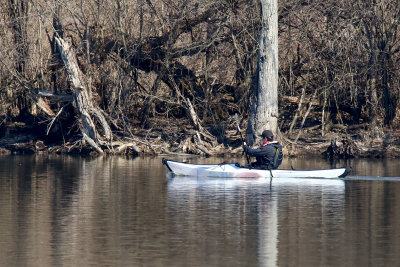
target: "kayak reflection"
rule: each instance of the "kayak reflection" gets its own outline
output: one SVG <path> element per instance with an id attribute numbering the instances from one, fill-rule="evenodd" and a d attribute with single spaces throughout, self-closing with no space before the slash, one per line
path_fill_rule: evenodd
<path id="1" fill-rule="evenodd" d="M 324 233 L 319 242 L 324 243 L 324 238 L 328 239 L 335 234 L 337 229 L 333 227 L 344 215 L 344 203 L 345 181 L 338 179 L 315 179 L 281 178 L 272 179 L 266 178 L 220 178 L 189 176 L 173 176 L 169 172 L 167 188 L 167 204 L 169 212 L 172 216 L 170 229 L 180 235 L 179 240 L 173 240 L 182 244 L 190 244 L 195 241 L 196 247 L 187 251 L 189 255 L 206 255 L 214 250 L 221 254 L 236 254 L 236 260 L 244 260 L 236 264 L 245 266 L 249 258 L 258 261 L 252 266 L 266 266 L 291 265 L 288 260 L 298 261 L 292 257 L 300 257 L 305 253 L 295 253 L 303 249 L 298 243 L 298 239 L 290 237 L 295 236 L 301 237 L 304 244 L 310 236 L 320 233 Z M 321 243 L 314 246 L 308 245 L 308 249 L 317 250 Z M 228 251 L 220 251 L 222 247 Z M 328 253 L 323 257 L 329 258 Z M 290 257 L 285 253 L 290 253 Z"/>
<path id="2" fill-rule="evenodd" d="M 168 190 L 183 190 L 199 188 L 204 188 L 216 186 L 223 186 L 228 189 L 243 186 L 250 184 L 251 186 L 270 185 L 274 187 L 278 187 L 282 186 L 285 187 L 292 186 L 299 187 L 303 186 L 307 187 L 314 186 L 329 186 L 330 189 L 335 189 L 343 192 L 345 187 L 345 182 L 341 179 L 330 179 L 308 178 L 266 178 L 262 177 L 258 178 L 224 178 L 212 177 L 190 176 L 176 176 L 170 172 L 167 174 L 168 184 Z"/>

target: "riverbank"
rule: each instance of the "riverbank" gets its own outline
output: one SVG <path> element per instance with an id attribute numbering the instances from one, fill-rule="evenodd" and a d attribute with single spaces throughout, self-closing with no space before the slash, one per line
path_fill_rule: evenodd
<path id="1" fill-rule="evenodd" d="M 208 138 L 215 138 L 208 142 L 214 144 L 211 150 L 206 148 L 207 140 L 202 140 L 199 133 L 191 127 L 185 127 L 185 122 L 168 123 L 164 125 L 158 124 L 163 127 L 148 129 L 132 129 L 130 136 L 116 136 L 114 140 L 103 147 L 106 154 L 146 155 L 191 154 L 205 156 L 215 156 L 219 157 L 228 156 L 242 156 L 241 139 L 239 134 L 232 124 L 218 127 L 208 128 Z M 278 139 L 284 146 L 284 155 L 292 157 L 302 157 L 311 155 L 315 156 L 339 158 L 367 157 L 374 158 L 400 158 L 400 131 L 383 130 L 378 136 L 371 136 L 367 130 L 356 126 L 354 130 L 344 128 L 333 130 L 322 136 L 318 127 L 303 128 L 301 135 L 295 143 L 296 132 L 293 138 L 284 133 Z M 99 154 L 92 147 L 87 144 L 78 135 L 62 142 L 54 142 L 54 137 L 42 135 L 36 131 L 19 126 L 14 125 L 12 129 L 0 139 L 0 154 L 22 154 L 45 153 L 93 155 Z"/>

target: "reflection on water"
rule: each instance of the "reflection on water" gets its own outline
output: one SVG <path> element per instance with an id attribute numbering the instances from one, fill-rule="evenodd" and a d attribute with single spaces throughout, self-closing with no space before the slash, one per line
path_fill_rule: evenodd
<path id="1" fill-rule="evenodd" d="M 157 213 L 163 203 L 159 199 L 165 192 L 159 177 L 166 174 L 159 168 L 152 168 L 150 160 L 127 160 L 119 157 L 109 158 L 81 159 L 69 157 L 30 157 L 5 157 L 0 164 L 1 177 L 0 188 L 0 227 L 1 231 L 0 246 L 0 265 L 43 266 L 65 263 L 70 266 L 93 263 L 106 265 L 110 262 L 123 263 L 132 259 L 121 254 L 125 247 L 133 248 L 148 240 L 143 230 L 136 227 L 149 227 L 155 222 L 148 212 Z"/>
<path id="2" fill-rule="evenodd" d="M 168 182 L 168 195 L 169 205 L 182 211 L 189 211 L 180 214 L 177 224 L 181 233 L 186 232 L 190 237 L 195 229 L 182 222 L 195 222 L 200 225 L 205 224 L 209 230 L 208 224 L 213 223 L 214 231 L 207 236 L 208 243 L 202 244 L 194 241 L 208 235 L 195 236 L 193 242 L 196 246 L 196 250 L 213 251 L 218 250 L 221 244 L 229 248 L 228 255 L 236 255 L 233 262 L 227 262 L 226 258 L 219 262 L 207 262 L 214 266 L 228 266 L 240 262 L 239 266 L 251 264 L 257 266 L 273 266 L 278 265 L 281 251 L 290 253 L 284 259 L 283 265 L 294 264 L 305 255 L 305 259 L 312 259 L 309 251 L 303 255 L 296 252 L 296 258 L 292 254 L 293 250 L 315 249 L 315 247 L 302 245 L 298 248 L 299 238 L 309 238 L 310 230 L 314 231 L 318 227 L 320 232 L 330 232 L 329 226 L 333 223 L 337 224 L 337 218 L 343 218 L 343 210 L 345 183 L 341 180 L 334 180 L 312 179 L 312 183 L 304 183 L 305 179 L 276 179 L 269 186 L 269 179 L 224 179 L 218 178 L 210 179 L 195 177 L 175 177 Z M 290 217 L 280 218 L 278 213 L 296 206 L 295 210 L 290 210 Z M 315 202 L 313 206 L 299 207 L 299 202 Z M 326 243 L 326 238 L 319 237 L 316 249 L 320 243 Z M 290 258 L 294 262 L 285 262 Z M 325 257 L 332 252 L 327 251 Z M 329 216 L 332 211 L 333 216 Z M 220 252 L 221 256 L 225 252 Z"/>
<path id="3" fill-rule="evenodd" d="M 119 157 L 80 158 L 61 156 L 4 156 L 0 158 L 0 266 L 86 266 L 90 265 L 111 266 L 351 266 L 399 266 L 400 228 L 400 181 L 379 180 L 323 180 L 273 179 L 272 184 L 267 179 L 208 179 L 197 177 L 169 177 L 159 158 L 142 158 L 128 159 Z M 396 161 L 352 161 L 354 176 L 399 176 Z M 332 163 L 319 160 L 298 160 L 284 161 L 284 167 L 301 169 L 330 168 Z M 220 163 L 222 159 L 191 159 L 192 162 Z"/>

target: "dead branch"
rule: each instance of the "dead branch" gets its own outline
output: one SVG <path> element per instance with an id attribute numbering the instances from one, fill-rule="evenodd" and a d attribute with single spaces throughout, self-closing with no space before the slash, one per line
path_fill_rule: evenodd
<path id="1" fill-rule="evenodd" d="M 43 98 L 39 97 L 35 97 L 34 96 L 33 101 L 36 105 L 38 107 L 45 113 L 49 116 L 53 116 L 55 115 L 53 111 L 48 104 Z"/>
<path id="2" fill-rule="evenodd" d="M 50 91 L 45 90 L 37 92 L 39 96 L 41 96 L 52 99 L 56 101 L 72 102 L 73 100 L 73 96 L 70 94 L 56 94 Z"/>
<path id="3" fill-rule="evenodd" d="M 49 124 L 47 128 L 46 135 L 48 135 L 51 128 L 54 122 L 61 113 L 63 110 L 64 106 L 60 108 L 60 109 L 57 113 L 53 118 Z"/>
<path id="4" fill-rule="evenodd" d="M 309 114 L 313 106 L 313 101 L 315 98 L 317 94 L 318 90 L 317 88 L 316 90 L 315 90 L 310 102 L 309 103 L 308 109 L 307 110 L 304 116 L 298 133 L 294 142 L 295 143 L 297 142 L 302 132 L 302 131 L 305 121 Z"/>
<path id="5" fill-rule="evenodd" d="M 84 132 L 82 132 L 83 138 L 84 140 L 98 152 L 101 154 L 103 154 L 104 153 L 100 146 L 91 138 Z"/>
<path id="6" fill-rule="evenodd" d="M 290 125 L 289 131 L 289 135 L 291 135 L 294 127 L 296 123 L 299 116 L 301 116 L 302 107 L 304 100 L 305 95 L 305 91 L 306 87 L 303 87 L 302 92 L 300 99 L 298 103 L 298 108 L 295 114 L 291 124 Z"/>

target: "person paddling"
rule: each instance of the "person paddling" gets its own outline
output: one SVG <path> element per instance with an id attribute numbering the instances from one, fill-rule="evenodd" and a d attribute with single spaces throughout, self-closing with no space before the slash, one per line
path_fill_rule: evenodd
<path id="1" fill-rule="evenodd" d="M 256 157 L 256 161 L 251 163 L 250 162 L 250 167 L 262 169 L 277 169 L 281 163 L 283 158 L 282 150 L 282 146 L 278 141 L 274 141 L 273 138 L 274 137 L 272 131 L 268 130 L 264 130 L 261 135 L 262 139 L 262 143 L 260 147 L 255 149 L 250 148 L 244 141 L 243 148 L 245 153 L 250 156 Z"/>

